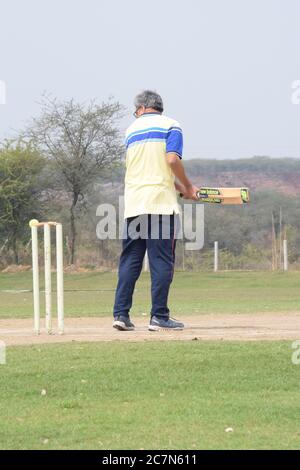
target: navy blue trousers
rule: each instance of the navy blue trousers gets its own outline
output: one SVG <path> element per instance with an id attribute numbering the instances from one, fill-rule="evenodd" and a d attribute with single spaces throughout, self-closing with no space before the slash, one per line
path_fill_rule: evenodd
<path id="1" fill-rule="evenodd" d="M 132 300 L 135 284 L 140 275 L 142 269 L 144 256 L 147 249 L 151 279 L 151 295 L 152 303 L 151 316 L 155 316 L 165 318 L 169 317 L 168 299 L 169 289 L 173 278 L 175 258 L 176 232 L 178 225 L 178 216 L 174 215 L 144 215 L 126 219 L 124 229 L 124 233 L 122 247 L 122 251 L 119 264 L 119 275 L 115 298 L 114 311 L 114 317 L 121 315 L 128 316 L 132 304 Z M 136 233 L 132 233 L 132 222 Z M 142 220 L 142 225 L 137 222 Z M 140 228 L 139 236 L 136 235 Z"/>

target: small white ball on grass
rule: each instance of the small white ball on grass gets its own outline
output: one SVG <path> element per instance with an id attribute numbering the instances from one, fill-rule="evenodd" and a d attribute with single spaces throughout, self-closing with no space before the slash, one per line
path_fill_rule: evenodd
<path id="1" fill-rule="evenodd" d="M 233 432 L 234 431 L 232 427 L 227 427 L 225 430 L 226 433 Z"/>
<path id="2" fill-rule="evenodd" d="M 37 219 L 31 219 L 29 222 L 29 227 L 31 228 L 37 225 L 39 222 Z"/>

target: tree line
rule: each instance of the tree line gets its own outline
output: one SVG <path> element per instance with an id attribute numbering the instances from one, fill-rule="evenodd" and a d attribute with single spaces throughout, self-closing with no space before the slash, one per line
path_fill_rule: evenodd
<path id="1" fill-rule="evenodd" d="M 120 163 L 124 152 L 118 124 L 122 114 L 122 107 L 118 102 L 110 101 L 99 104 L 94 101 L 84 104 L 77 103 L 73 100 L 61 101 L 46 95 L 42 97 L 40 115 L 32 120 L 26 129 L 16 139 L 3 142 L 0 151 L 0 236 L 2 261 L 5 253 L 12 251 L 15 263 L 19 263 L 20 253 L 28 235 L 28 221 L 33 218 L 41 219 L 54 216 L 60 217 L 62 222 L 68 222 L 68 243 L 69 263 L 74 265 L 76 256 L 77 222 L 80 213 L 86 208 L 88 196 L 93 190 L 93 186 L 97 181 L 107 178 Z"/>
<path id="2" fill-rule="evenodd" d="M 3 142 L 0 148 L 0 268 L 10 264 L 30 264 L 30 231 L 27 222 L 33 218 L 40 220 L 55 220 L 63 223 L 65 235 L 64 251 L 67 264 L 73 265 L 77 263 L 90 269 L 101 267 L 116 269 L 120 247 L 119 240 L 99 240 L 96 235 L 97 217 L 97 207 L 100 203 L 109 202 L 117 206 L 119 196 L 123 193 L 124 161 L 123 137 L 120 128 L 120 120 L 125 110 L 118 102 L 111 100 L 100 104 L 94 101 L 81 104 L 74 101 L 61 101 L 45 95 L 40 102 L 40 114 L 31 120 L 15 139 Z M 273 238 L 283 228 L 288 239 L 290 265 L 300 268 L 300 206 L 297 196 L 290 196 L 270 189 L 262 190 L 257 189 L 252 192 L 250 205 L 235 206 L 205 205 L 205 247 L 198 252 L 185 252 L 184 241 L 178 241 L 177 260 L 177 269 L 211 269 L 213 261 L 212 250 L 214 241 L 218 241 L 220 249 L 220 267 L 226 269 L 268 269 L 272 267 Z M 191 160 L 186 162 L 187 171 L 192 178 L 203 175 L 220 175 L 226 171 L 252 171 L 260 174 L 268 170 L 279 174 L 292 175 L 300 169 L 300 160 L 290 159 L 273 159 L 266 157 L 255 157 L 251 159 L 229 160 Z"/>

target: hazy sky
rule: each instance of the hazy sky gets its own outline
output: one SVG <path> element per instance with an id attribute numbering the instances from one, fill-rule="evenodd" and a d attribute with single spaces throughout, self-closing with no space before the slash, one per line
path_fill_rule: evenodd
<path id="1" fill-rule="evenodd" d="M 162 95 L 165 103 L 165 113 L 177 119 L 183 127 L 185 139 L 184 152 L 186 158 L 233 158 L 260 155 L 300 157 L 300 105 L 291 104 L 292 82 L 300 79 L 300 1 L 296 0 L 154 0 L 147 1 L 138 0 L 0 0 L 0 80 L 5 81 L 7 89 L 7 103 L 0 106 L 0 138 L 11 136 L 13 130 L 22 127 L 27 119 L 39 110 L 37 101 L 45 89 L 60 98 L 73 97 L 81 101 L 96 97 L 103 101 L 111 94 L 128 108 L 128 113 L 122 124 L 123 128 L 131 122 L 133 96 L 140 90 L 146 88 L 154 89 Z"/>

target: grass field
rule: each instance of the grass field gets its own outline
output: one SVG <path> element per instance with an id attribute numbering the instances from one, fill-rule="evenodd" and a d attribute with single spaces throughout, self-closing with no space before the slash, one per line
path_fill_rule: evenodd
<path id="1" fill-rule="evenodd" d="M 5 449 L 150 449 L 238 449 L 281 449 L 300 448 L 300 433 L 299 428 L 300 412 L 299 403 L 300 367 L 291 364 L 291 346 L 289 342 L 219 343 L 192 342 L 155 343 L 91 343 L 54 345 L 9 348 L 6 366 L 1 366 L 0 400 L 0 448 Z M 233 432 L 224 432 L 228 427 L 233 428 Z"/>
<path id="2" fill-rule="evenodd" d="M 170 305 L 172 314 L 177 315 L 211 313 L 240 313 L 290 311 L 300 310 L 300 272 L 282 273 L 258 272 L 188 273 L 176 272 L 170 295 Z M 73 316 L 105 316 L 111 314 L 115 288 L 117 280 L 117 273 L 109 273 L 89 272 L 91 273 L 65 275 L 65 295 L 66 315 Z M 32 315 L 32 292 L 15 292 L 15 291 L 32 289 L 31 271 L 14 274 L 0 274 L 0 318 L 17 317 L 28 317 Z M 137 285 L 134 301 L 133 315 L 149 312 L 150 304 L 150 279 L 148 274 L 143 274 Z M 41 272 L 41 290 L 43 287 L 43 277 Z M 55 287 L 55 276 L 53 276 L 53 284 Z M 41 303 L 45 300 L 41 296 Z M 55 305 L 55 298 L 53 294 L 53 300 Z"/>
<path id="3" fill-rule="evenodd" d="M 244 449 L 300 449 L 299 409 L 300 368 L 291 363 L 291 343 L 286 341 L 250 342 L 168 341 L 150 342 L 71 343 L 7 348 L 7 365 L 0 365 L 0 449 Z M 172 313 L 180 317 L 188 314 L 277 312 L 300 311 L 300 273 L 229 272 L 211 273 L 187 273 L 177 272 L 175 277 L 170 298 Z M 91 273 L 65 275 L 66 316 L 105 316 L 111 313 L 117 277 L 115 273 Z M 32 311 L 31 272 L 14 274 L 0 274 L 0 318 L 31 317 Z M 150 304 L 149 275 L 143 274 L 137 286 L 133 316 L 148 312 Z"/>

